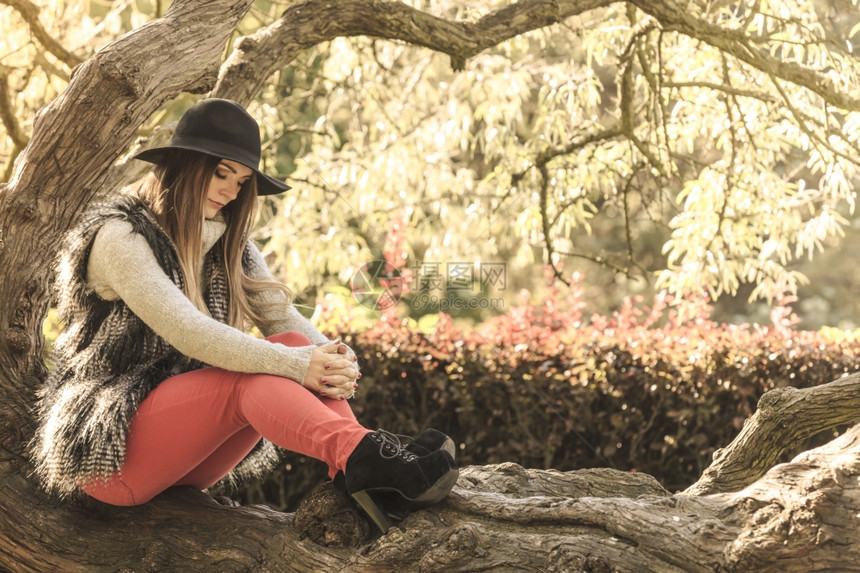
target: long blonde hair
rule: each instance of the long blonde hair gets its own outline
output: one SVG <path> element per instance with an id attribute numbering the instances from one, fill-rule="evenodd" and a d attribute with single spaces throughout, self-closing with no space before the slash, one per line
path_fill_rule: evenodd
<path id="1" fill-rule="evenodd" d="M 185 294 L 199 310 L 208 314 L 201 282 L 203 258 L 202 248 L 203 216 L 208 187 L 221 158 L 193 151 L 174 149 L 147 175 L 127 188 L 125 192 L 139 198 L 147 207 L 157 222 L 174 243 L 184 280 Z M 242 186 L 236 198 L 221 209 L 227 227 L 221 242 L 224 268 L 230 295 L 227 318 L 227 323 L 237 328 L 244 328 L 246 319 L 263 326 L 268 322 L 263 317 L 264 309 L 259 301 L 253 299 L 253 294 L 272 289 L 283 291 L 288 303 L 293 299 L 289 289 L 279 282 L 269 279 L 255 279 L 248 276 L 242 266 L 242 256 L 256 218 L 257 202 L 256 177 L 250 177 Z"/>

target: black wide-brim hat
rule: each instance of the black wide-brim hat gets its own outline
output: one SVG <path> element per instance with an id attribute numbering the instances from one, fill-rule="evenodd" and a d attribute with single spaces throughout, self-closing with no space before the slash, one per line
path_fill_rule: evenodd
<path id="1" fill-rule="evenodd" d="M 159 164 L 172 149 L 190 150 L 237 162 L 253 170 L 256 174 L 258 195 L 269 195 L 278 193 L 291 189 L 289 185 L 265 174 L 260 171 L 261 147 L 259 125 L 240 104 L 231 100 L 216 98 L 208 98 L 199 101 L 190 107 L 179 120 L 169 146 L 150 149 L 136 154 L 134 158 L 152 163 Z"/>

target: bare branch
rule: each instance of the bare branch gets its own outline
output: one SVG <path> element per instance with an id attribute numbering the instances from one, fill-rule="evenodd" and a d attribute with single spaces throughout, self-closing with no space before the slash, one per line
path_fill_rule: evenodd
<path id="1" fill-rule="evenodd" d="M 677 32 L 700 40 L 770 75 L 804 87 L 817 94 L 830 104 L 843 109 L 853 111 L 860 111 L 860 94 L 842 91 L 835 85 L 832 76 L 801 64 L 783 60 L 771 54 L 766 46 L 759 46 L 752 42 L 750 37 L 742 31 L 729 30 L 696 17 L 673 0 L 628 0 L 641 10 L 658 20 L 664 30 Z"/>
<path id="2" fill-rule="evenodd" d="M 726 109 L 726 116 L 728 120 L 728 129 L 730 137 L 730 158 L 724 174 L 725 180 L 721 204 L 717 213 L 717 225 L 705 248 L 705 252 L 709 252 L 716 242 L 723 237 L 723 227 L 727 219 L 727 211 L 730 203 L 730 199 L 735 183 L 735 167 L 737 162 L 738 146 L 738 137 L 732 105 L 734 100 L 724 91 L 722 99 Z M 722 59 L 723 80 L 727 86 L 731 87 L 731 79 L 725 55 Z M 703 268 L 706 264 L 704 252 L 700 264 Z"/>
<path id="3" fill-rule="evenodd" d="M 39 7 L 28 0 L 0 0 L 0 4 L 5 4 L 11 7 L 17 11 L 25 21 L 29 27 L 32 34 L 47 50 L 70 68 L 72 68 L 84 61 L 68 51 L 44 29 L 39 19 Z"/>
<path id="4" fill-rule="evenodd" d="M 774 103 L 778 101 L 771 94 L 761 91 L 736 88 L 730 85 L 720 84 L 710 82 L 698 81 L 679 82 L 673 81 L 667 81 L 663 80 L 661 84 L 663 88 L 673 89 L 690 88 L 699 88 L 719 91 L 737 97 L 746 97 L 756 99 L 768 103 Z"/>
<path id="5" fill-rule="evenodd" d="M 852 157 L 836 149 L 827 139 L 814 131 L 807 123 L 808 118 L 799 110 L 794 106 L 789 95 L 776 78 L 770 77 L 771 81 L 783 99 L 783 103 L 801 130 L 810 137 L 816 147 L 820 146 L 830 151 L 834 155 L 842 158 L 850 162 L 860 165 L 860 158 Z M 855 150 L 858 148 L 854 145 Z M 848 141 L 843 138 L 843 141 Z"/>
<path id="6" fill-rule="evenodd" d="M 556 264 L 554 254 L 555 250 L 554 248 L 548 214 L 548 197 L 549 177 L 545 164 L 538 167 L 541 176 L 540 181 L 539 208 L 540 212 L 544 245 L 547 252 L 547 263 L 551 266 L 554 276 L 568 286 L 571 285 L 570 281 L 564 277 L 561 271 Z"/>
<path id="7" fill-rule="evenodd" d="M 635 264 L 636 260 L 633 243 L 633 234 L 631 226 L 631 215 L 630 211 L 629 198 L 633 183 L 637 176 L 638 169 L 634 168 L 630 176 L 626 179 L 625 184 L 622 190 L 622 202 L 624 219 L 625 237 L 627 248 L 628 264 Z"/>
<path id="8" fill-rule="evenodd" d="M 8 136 L 16 147 L 22 148 L 27 144 L 28 138 L 21 128 L 14 110 L 12 99 L 8 84 L 9 78 L 8 68 L 0 66 L 0 118 L 6 131 Z"/>
<path id="9" fill-rule="evenodd" d="M 590 145 L 619 137 L 625 134 L 620 125 L 607 128 L 607 129 L 580 137 L 576 138 L 564 146 L 548 148 L 539 154 L 535 159 L 535 166 L 544 166 L 552 160 L 562 156 L 571 154 Z M 521 178 L 522 174 L 518 176 Z"/>
<path id="10" fill-rule="evenodd" d="M 21 128 L 15 113 L 11 95 L 8 84 L 9 76 L 8 70 L 5 66 L 0 66 L 0 122 L 2 122 L 8 136 L 12 141 L 12 149 L 2 172 L 2 179 L 6 180 L 10 177 L 12 166 L 16 157 L 24 148 L 28 141 L 28 137 Z"/>

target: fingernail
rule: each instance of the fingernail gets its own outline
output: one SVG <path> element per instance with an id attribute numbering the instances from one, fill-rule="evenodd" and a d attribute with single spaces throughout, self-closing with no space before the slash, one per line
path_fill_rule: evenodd
<path id="1" fill-rule="evenodd" d="M 325 364 L 324 367 L 325 369 L 329 369 L 330 368 L 329 364 Z"/>
<path id="2" fill-rule="evenodd" d="M 321 378 L 320 381 L 321 383 L 326 384 L 330 381 L 326 378 Z"/>

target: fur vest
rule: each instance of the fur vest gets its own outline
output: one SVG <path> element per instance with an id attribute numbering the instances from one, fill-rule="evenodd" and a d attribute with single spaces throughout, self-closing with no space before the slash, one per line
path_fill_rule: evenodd
<path id="1" fill-rule="evenodd" d="M 108 478 L 124 465 L 127 432 L 131 420 L 142 400 L 165 378 L 205 366 L 184 356 L 155 333 L 132 312 L 122 300 L 109 301 L 101 298 L 87 284 L 87 267 L 91 246 L 98 231 L 108 219 L 128 220 L 135 232 L 144 237 L 167 276 L 182 290 L 183 280 L 176 252 L 170 240 L 138 199 L 122 196 L 88 211 L 67 237 L 61 249 L 56 285 L 58 315 L 67 326 L 52 348 L 53 368 L 39 392 L 36 411 L 38 427 L 30 448 L 37 474 L 48 491 L 63 496 L 76 493 L 79 484 L 95 478 Z M 219 239 L 204 260 L 204 297 L 212 318 L 225 322 L 229 293 L 223 265 Z M 278 457 L 275 445 L 263 440 L 225 480 L 229 482 L 263 473 L 276 465 Z M 246 248 L 243 264 L 251 261 Z"/>

